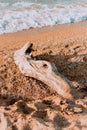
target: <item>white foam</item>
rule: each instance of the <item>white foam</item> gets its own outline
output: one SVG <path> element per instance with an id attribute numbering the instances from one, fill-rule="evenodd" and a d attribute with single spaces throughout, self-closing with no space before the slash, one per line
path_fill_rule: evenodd
<path id="1" fill-rule="evenodd" d="M 11 32 L 15 32 L 23 29 L 27 29 L 31 27 L 39 27 L 51 25 L 67 23 L 78 22 L 78 21 L 87 20 L 87 4 L 83 5 L 85 4 L 57 4 L 49 6 L 47 5 L 42 5 L 33 3 L 23 2 L 19 2 L 12 4 L 12 6 L 8 8 L 5 8 L 9 6 L 7 2 L 6 4 L 2 3 L 2 5 L 0 2 L 0 7 L 4 6 L 3 7 L 3 10 L 0 10 L 0 34 L 5 33 Z"/>
<path id="2" fill-rule="evenodd" d="M 9 5 L 8 3 L 1 3 L 0 1 L 0 7 L 5 7 Z"/>

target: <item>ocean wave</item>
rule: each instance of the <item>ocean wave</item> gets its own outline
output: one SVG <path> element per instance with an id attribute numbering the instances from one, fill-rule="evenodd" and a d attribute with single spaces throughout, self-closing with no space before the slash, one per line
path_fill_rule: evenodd
<path id="1" fill-rule="evenodd" d="M 0 7 L 4 9 L 1 9 L 0 12 L 0 34 L 6 33 L 19 31 L 25 29 L 27 29 L 33 27 L 39 27 L 46 26 L 50 25 L 50 26 L 58 24 L 71 23 L 80 21 L 87 20 L 87 4 L 60 4 L 50 5 L 40 4 L 25 2 L 16 2 L 18 3 L 13 3 L 11 6 L 7 3 L 0 3 Z"/>

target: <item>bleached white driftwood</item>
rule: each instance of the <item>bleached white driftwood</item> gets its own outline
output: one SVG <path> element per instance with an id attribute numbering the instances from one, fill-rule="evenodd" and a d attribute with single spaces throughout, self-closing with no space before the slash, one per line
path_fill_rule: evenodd
<path id="1" fill-rule="evenodd" d="M 24 45 L 23 48 L 22 48 L 19 50 L 15 51 L 14 55 L 14 59 L 16 64 L 19 68 L 21 72 L 22 73 L 26 76 L 32 77 L 43 82 L 54 90 L 59 94 L 65 98 L 69 98 L 73 97 L 71 95 L 71 87 L 69 83 L 64 79 L 66 78 L 62 78 L 60 74 L 59 73 L 57 74 L 56 75 L 55 70 L 57 71 L 54 65 L 50 64 L 50 62 L 43 60 L 35 60 L 31 58 L 32 50 L 32 44 L 31 44 L 28 43 Z"/>
<path id="2" fill-rule="evenodd" d="M 5 117 L 3 112 L 0 112 L 0 130 L 7 130 L 7 121 L 6 117 Z"/>

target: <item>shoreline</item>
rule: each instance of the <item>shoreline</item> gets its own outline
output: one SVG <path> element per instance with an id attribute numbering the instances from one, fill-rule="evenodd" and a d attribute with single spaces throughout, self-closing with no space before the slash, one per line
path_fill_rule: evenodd
<path id="1" fill-rule="evenodd" d="M 33 42 L 37 40 L 38 38 L 41 42 L 42 41 L 41 38 L 42 40 L 45 36 L 45 40 L 44 38 L 45 42 L 47 39 L 52 40 L 53 38 L 56 39 L 54 38 L 59 38 L 60 41 L 64 41 L 62 40 L 66 39 L 64 40 L 69 39 L 80 38 L 81 36 L 84 40 L 84 37 L 87 38 L 86 34 L 87 32 L 87 28 L 86 30 L 87 25 L 87 21 L 81 21 L 83 22 L 71 23 L 70 25 L 70 23 L 58 25 L 50 26 L 42 27 L 40 28 L 36 27 L 38 28 L 34 28 L 26 29 L 21 31 L 9 33 L 1 34 L 0 37 L 0 43 L 2 47 L 2 42 L 8 44 L 8 42 L 11 43 L 11 40 L 14 44 L 15 39 L 21 42 L 22 42 L 22 40 L 25 42 L 30 41 L 28 42 L 32 41 Z M 40 35 L 40 38 L 37 37 Z M 51 36 L 53 37 L 50 37 Z"/>
<path id="2" fill-rule="evenodd" d="M 67 27 L 74 26 L 72 27 L 78 26 L 76 27 L 83 26 L 87 26 L 87 20 L 82 21 L 70 23 L 66 23 L 62 24 L 51 25 L 39 27 L 34 27 L 36 28 L 32 27 L 29 27 L 31 28 L 21 30 L 14 32 L 9 32 L 0 34 L 0 36 L 7 35 L 9 35 L 17 33 L 25 32 L 25 31 L 30 33 L 31 35 L 31 31 L 35 31 L 40 30 L 42 31 L 42 29 L 46 29 L 47 28 L 48 29 L 57 27 L 58 28 Z"/>

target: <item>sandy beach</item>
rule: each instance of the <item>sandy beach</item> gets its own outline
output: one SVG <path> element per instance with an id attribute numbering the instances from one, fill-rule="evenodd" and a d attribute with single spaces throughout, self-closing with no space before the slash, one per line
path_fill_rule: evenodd
<path id="1" fill-rule="evenodd" d="M 1 120 L 0 129 L 4 121 L 4 125 L 3 130 L 11 130 L 9 129 L 16 130 L 57 130 L 87 130 L 87 21 L 83 22 L 68 24 L 44 27 L 40 28 L 32 28 L 28 30 L 18 31 L 20 32 L 4 34 L 0 35 L 0 108 Z M 14 52 L 22 47 L 26 42 L 33 43 L 34 48 L 33 52 L 33 56 L 37 56 L 41 59 L 49 61 L 50 63 L 54 63 L 61 74 L 71 81 L 74 86 L 75 96 L 73 100 L 68 100 L 61 97 L 57 93 L 41 82 L 35 79 L 22 75 L 14 61 Z"/>

